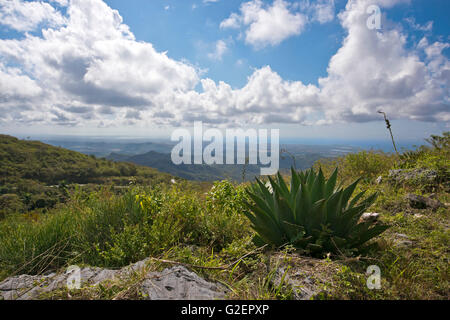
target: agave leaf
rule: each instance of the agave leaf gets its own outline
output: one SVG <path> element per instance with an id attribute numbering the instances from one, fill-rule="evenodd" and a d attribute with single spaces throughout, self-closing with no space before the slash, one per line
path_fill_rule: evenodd
<path id="1" fill-rule="evenodd" d="M 326 219 L 326 206 L 327 202 L 326 199 L 320 199 L 314 203 L 311 209 L 311 213 L 308 217 L 307 226 L 308 224 L 309 229 L 315 229 L 320 228 L 321 225 L 325 223 Z"/>
<path id="2" fill-rule="evenodd" d="M 280 229 L 278 223 L 271 218 L 270 214 L 266 212 L 257 206 L 255 204 L 255 206 L 251 204 L 247 204 L 247 205 L 253 212 L 253 214 L 250 213 L 245 211 L 242 213 L 255 225 L 261 224 L 266 226 L 275 230 L 279 230 Z"/>
<path id="3" fill-rule="evenodd" d="M 306 225 L 309 218 L 309 213 L 311 209 L 312 205 L 310 193 L 308 189 L 305 184 L 301 184 L 301 192 L 300 197 L 297 198 L 296 217 L 296 219 L 297 223 L 305 226 L 305 229 L 307 229 Z"/>
<path id="4" fill-rule="evenodd" d="M 354 207 L 359 200 L 363 197 L 366 192 L 365 190 L 359 193 L 351 200 L 349 206 L 348 204 L 348 208 L 350 208 Z"/>
<path id="5" fill-rule="evenodd" d="M 257 235 L 254 240 L 279 246 L 288 243 L 314 254 L 322 254 L 326 252 L 342 253 L 346 254 L 356 252 L 362 248 L 365 243 L 386 230 L 387 226 L 376 224 L 372 222 L 359 222 L 361 215 L 375 201 L 377 194 L 372 195 L 363 200 L 364 191 L 351 198 L 359 181 L 359 179 L 345 188 L 336 187 L 338 172 L 337 168 L 327 181 L 321 169 L 316 173 L 313 169 L 297 172 L 291 167 L 291 179 L 289 188 L 279 172 L 276 176 L 278 178 L 268 177 L 274 192 L 269 192 L 266 186 L 258 179 L 251 187 L 246 189 L 250 202 L 245 202 L 249 212 L 244 211 Z"/>
<path id="6" fill-rule="evenodd" d="M 263 212 L 270 218 L 276 222 L 278 222 L 278 220 L 276 216 L 274 214 L 274 210 L 270 207 L 267 204 L 264 200 L 264 199 L 255 194 L 251 192 L 247 192 L 247 193 L 250 197 L 257 205 L 261 210 Z"/>
<path id="7" fill-rule="evenodd" d="M 319 169 L 319 172 L 317 176 L 312 187 L 311 195 L 312 193 L 312 201 L 315 202 L 320 199 L 324 197 L 325 179 L 323 173 L 321 169 Z"/>
<path id="8" fill-rule="evenodd" d="M 283 225 L 285 230 L 287 231 L 288 237 L 291 243 L 293 243 L 297 241 L 305 235 L 305 231 L 303 227 L 302 226 L 287 222 L 288 221 L 283 221 Z"/>
<path id="9" fill-rule="evenodd" d="M 259 187 L 260 194 L 264 197 L 265 201 L 269 207 L 273 210 L 274 209 L 272 193 L 270 193 L 266 186 L 258 179 L 256 179 L 257 183 L 257 184 Z M 256 189 L 256 184 L 255 187 Z"/>
<path id="10" fill-rule="evenodd" d="M 342 201 L 343 207 L 347 207 L 347 204 L 357 185 L 361 180 L 361 178 L 359 178 L 351 184 L 346 188 L 345 188 L 343 192 L 343 196 Z"/>
<path id="11" fill-rule="evenodd" d="M 306 182 L 305 184 L 308 188 L 311 193 L 311 191 L 312 187 L 316 178 L 315 172 L 311 169 L 307 172 Z"/>
<path id="12" fill-rule="evenodd" d="M 283 178 L 280 173 L 279 171 L 277 174 L 277 180 L 278 180 L 282 196 L 283 195 L 287 200 L 289 197 L 289 190 Z"/>
<path id="13" fill-rule="evenodd" d="M 293 212 L 292 212 L 286 199 L 279 197 L 277 202 L 276 200 L 275 205 L 275 211 L 278 218 L 279 223 L 280 221 L 280 225 L 283 229 L 282 221 L 286 221 L 293 224 L 295 223 Z"/>
<path id="14" fill-rule="evenodd" d="M 301 182 L 301 180 L 299 176 L 293 167 L 291 167 L 291 194 L 292 194 L 296 195 Z"/>
<path id="15" fill-rule="evenodd" d="M 365 206 L 363 206 L 359 205 L 359 206 L 354 207 L 347 210 L 342 214 L 341 219 L 339 219 L 337 228 L 338 232 L 338 234 L 342 236 L 348 233 L 349 230 L 358 224 L 358 222 L 365 210 Z"/>
<path id="16" fill-rule="evenodd" d="M 336 185 L 338 173 L 338 168 L 336 168 L 328 180 L 326 184 L 326 186 L 325 197 L 329 197 L 333 192 Z"/>
<path id="17" fill-rule="evenodd" d="M 366 210 L 368 208 L 375 202 L 375 201 L 378 196 L 378 194 L 379 193 L 375 192 L 360 203 L 360 205 L 364 205 Z"/>
<path id="18" fill-rule="evenodd" d="M 359 225 L 363 224 L 360 229 L 359 236 L 353 246 L 357 248 L 361 247 L 364 243 L 379 235 L 389 228 L 389 226 L 380 224 L 366 223 L 362 223 Z M 372 227 L 369 227 L 369 225 L 372 225 Z"/>
<path id="19" fill-rule="evenodd" d="M 327 211 L 328 217 L 330 224 L 334 225 L 336 223 L 340 216 L 342 212 L 342 200 L 343 194 L 342 190 L 332 194 L 329 198 L 327 204 Z"/>

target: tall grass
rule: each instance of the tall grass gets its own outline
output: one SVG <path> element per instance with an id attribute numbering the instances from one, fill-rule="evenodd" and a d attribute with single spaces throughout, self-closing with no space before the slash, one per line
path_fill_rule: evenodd
<path id="1" fill-rule="evenodd" d="M 106 190 L 86 194 L 81 191 L 74 195 L 69 203 L 44 215 L 35 220 L 22 215 L 12 215 L 0 222 L 0 278 L 14 274 L 38 274 L 74 263 L 106 267 L 121 267 L 149 256 L 160 254 L 174 246 L 191 244 L 207 246 L 219 250 L 230 244 L 233 240 L 242 238 L 250 232 L 246 220 L 240 213 L 242 188 L 232 186 L 229 182 L 225 181 L 216 184 L 204 200 L 199 192 L 191 190 L 187 187 L 179 186 L 152 188 L 134 188 L 121 195 L 115 195 Z"/>

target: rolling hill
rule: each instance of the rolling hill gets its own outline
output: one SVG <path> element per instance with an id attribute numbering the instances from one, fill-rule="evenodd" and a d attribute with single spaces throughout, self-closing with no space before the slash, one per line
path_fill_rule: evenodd
<path id="1" fill-rule="evenodd" d="M 23 211 L 54 206 L 57 202 L 63 202 L 67 197 L 65 186 L 72 184 L 86 184 L 101 185 L 105 184 L 119 186 L 129 185 L 130 181 L 140 184 L 155 184 L 163 182 L 169 182 L 173 177 L 166 173 L 162 173 L 155 169 L 128 163 L 117 162 L 105 159 L 100 159 L 77 152 L 53 146 L 37 141 L 30 141 L 22 140 L 6 135 L 0 135 L 0 216 L 10 211 Z"/>

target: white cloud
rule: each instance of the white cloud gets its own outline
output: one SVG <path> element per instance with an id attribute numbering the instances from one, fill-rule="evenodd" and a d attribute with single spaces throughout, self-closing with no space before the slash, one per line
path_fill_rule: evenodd
<path id="1" fill-rule="evenodd" d="M 327 121 L 366 121 L 376 119 L 376 110 L 381 109 L 389 113 L 392 117 L 422 120 L 448 120 L 450 115 L 448 111 L 448 95 L 441 85 L 448 86 L 448 79 L 443 79 L 437 72 L 448 74 L 450 70 L 448 61 L 441 53 L 443 44 L 423 45 L 422 49 L 426 52 L 435 46 L 439 47 L 433 55 L 426 61 L 420 60 L 417 50 L 408 51 L 405 47 L 407 37 L 397 28 L 382 31 L 370 30 L 366 27 L 366 7 L 376 1 L 367 1 L 349 1 L 345 10 L 339 16 L 341 23 L 348 33 L 347 37 L 343 40 L 343 45 L 332 58 L 328 67 L 328 76 L 319 80 L 322 102 Z M 393 6 L 396 0 L 382 2 L 387 6 Z M 432 66 L 440 60 L 439 69 Z"/>
<path id="2" fill-rule="evenodd" d="M 39 37 L 27 33 L 19 39 L 8 40 L 0 39 L 0 123 L 34 124 L 41 123 L 75 126 L 95 126 L 106 127 L 125 124 L 139 124 L 143 126 L 191 124 L 194 119 L 223 125 L 232 124 L 257 124 L 278 122 L 303 124 L 343 122 L 360 122 L 378 119 L 377 109 L 383 109 L 393 118 L 439 121 L 450 121 L 449 103 L 450 62 L 442 53 L 449 43 L 431 42 L 425 37 L 412 49 L 406 48 L 406 35 L 392 23 L 383 25 L 394 25 L 381 31 L 367 29 L 365 8 L 374 1 L 367 0 L 349 1 L 344 11 L 339 14 L 339 20 L 347 34 L 341 47 L 329 62 L 327 76 L 319 79 L 319 85 L 304 84 L 300 81 L 286 81 L 269 66 L 254 70 L 246 85 L 237 89 L 222 81 L 216 82 L 202 76 L 202 72 L 185 61 L 172 60 L 166 53 L 156 51 L 151 43 L 135 40 L 134 36 L 117 11 L 110 8 L 102 0 L 72 0 L 68 6 L 63 25 L 47 26 Z M 282 1 L 275 1 L 272 7 L 261 7 L 264 12 L 248 9 L 247 15 L 242 15 L 239 23 L 247 24 L 249 31 L 252 23 L 264 20 L 274 5 L 283 6 Z M 226 42 L 220 39 L 211 57 L 220 58 L 226 51 Z M 396 0 L 381 0 L 380 5 L 393 6 Z M 269 36 L 264 38 L 263 28 L 257 32 L 268 43 L 275 40 Z M 199 92 L 193 89 L 200 84 L 202 88 Z M 280 9 L 276 20 L 284 15 Z M 296 17 L 287 9 L 289 15 Z"/>
<path id="3" fill-rule="evenodd" d="M 307 22 L 307 17 L 301 13 L 291 11 L 290 4 L 283 0 L 275 0 L 271 6 L 266 5 L 260 0 L 252 0 L 241 5 L 240 10 L 240 15 L 233 13 L 229 17 L 220 23 L 220 28 L 236 28 L 240 25 L 246 26 L 245 37 L 246 43 L 250 44 L 257 48 L 261 48 L 270 45 L 274 46 L 291 36 L 300 34 Z"/>
<path id="4" fill-rule="evenodd" d="M 308 23 L 316 22 L 323 24 L 332 21 L 335 16 L 335 9 L 334 0 L 319 0 L 313 1 L 307 0 L 292 3 L 282 0 L 274 0 L 272 5 L 266 5 L 260 0 L 252 0 L 241 4 L 239 14 L 234 12 L 227 18 L 220 23 L 220 29 L 236 29 L 245 28 L 245 42 L 259 49 L 270 45 L 275 46 L 290 37 L 300 35 Z"/>
<path id="5" fill-rule="evenodd" d="M 239 29 L 241 25 L 241 16 L 235 13 L 232 13 L 229 18 L 228 18 L 224 20 L 220 23 L 220 28 L 227 29 L 225 28 L 230 28 Z"/>
<path id="6" fill-rule="evenodd" d="M 59 26 L 64 24 L 65 20 L 60 13 L 55 10 L 50 4 L 43 2 L 30 2 L 19 0 L 0 0 L 0 24 L 7 26 L 18 31 L 34 31 L 41 23 L 45 23 L 51 26 Z M 66 2 L 57 1 L 63 4 Z"/>
<path id="7" fill-rule="evenodd" d="M 408 24 L 409 26 L 415 30 L 426 32 L 432 31 L 433 25 L 433 21 L 429 21 L 423 25 L 417 24 L 414 17 L 409 17 L 404 19 Z"/>
<path id="8" fill-rule="evenodd" d="M 228 51 L 228 47 L 226 42 L 223 40 L 218 40 L 215 45 L 215 48 L 213 52 L 208 54 L 208 56 L 210 59 L 217 60 L 222 60 L 223 55 Z"/>
<path id="9" fill-rule="evenodd" d="M 321 24 L 329 22 L 333 20 L 335 16 L 335 7 L 334 0 L 316 0 L 312 1 L 308 0 L 304 0 L 303 2 L 299 3 L 299 6 L 303 12 L 304 12 L 310 17 L 310 21 L 313 22 L 313 21 L 318 22 Z"/>

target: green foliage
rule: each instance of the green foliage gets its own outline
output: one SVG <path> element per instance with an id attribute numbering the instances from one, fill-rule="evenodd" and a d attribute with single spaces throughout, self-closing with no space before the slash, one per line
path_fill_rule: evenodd
<path id="1" fill-rule="evenodd" d="M 169 187 L 164 185 L 151 188 L 134 187 L 119 195 L 112 193 L 108 187 L 95 192 L 87 192 L 79 188 L 67 204 L 52 210 L 50 214 L 31 216 L 12 214 L 0 222 L 0 277 L 14 272 L 36 274 L 61 267 L 70 263 L 84 264 L 107 267 L 121 267 L 148 257 L 162 254 L 181 245 L 193 245 L 207 247 L 215 251 L 232 250 L 234 241 L 241 239 L 248 238 L 251 233 L 247 219 L 240 214 L 243 207 L 242 197 L 245 193 L 243 187 L 235 187 L 226 180 L 215 184 L 214 188 L 205 195 L 193 188 L 191 184 L 179 184 Z"/>
<path id="2" fill-rule="evenodd" d="M 339 177 L 341 181 L 350 181 L 362 176 L 362 181 L 372 181 L 392 168 L 397 158 L 396 155 L 385 153 L 381 151 L 372 151 L 362 151 L 355 153 L 348 154 L 342 157 L 331 159 L 323 159 L 316 162 L 314 166 L 316 168 L 322 168 L 326 174 L 331 174 L 337 166 L 339 169 Z"/>
<path id="3" fill-rule="evenodd" d="M 246 198 L 245 188 L 241 185 L 235 187 L 229 180 L 224 180 L 220 182 L 215 182 L 213 186 L 206 196 L 206 209 L 202 217 L 202 232 L 205 238 L 217 248 L 215 249 L 221 249 L 231 242 L 237 237 L 245 236 L 248 232 L 248 221 L 241 213 L 245 208 L 244 202 Z"/>
<path id="4" fill-rule="evenodd" d="M 404 169 L 428 169 L 435 170 L 438 176 L 438 183 L 448 184 L 450 177 L 450 132 L 444 132 L 442 136 L 433 135 L 425 140 L 432 146 L 421 146 L 416 149 L 417 150 L 404 152 L 400 157 L 399 161 L 396 165 L 397 168 Z"/>
<path id="5" fill-rule="evenodd" d="M 328 180 L 326 180 L 321 169 L 318 174 L 312 169 L 306 172 L 297 172 L 292 169 L 292 173 L 290 187 L 287 186 L 282 176 L 278 173 L 276 180 L 269 177 L 272 192 L 259 180 L 248 189 L 248 193 L 254 203 L 247 203 L 250 212 L 244 212 L 251 222 L 253 228 L 257 233 L 257 241 L 279 246 L 290 244 L 309 253 L 322 255 L 329 252 L 338 254 L 349 253 L 359 251 L 365 247 L 366 242 L 385 231 L 388 227 L 370 222 L 359 222 L 361 215 L 372 205 L 376 198 L 376 194 L 369 196 L 365 200 L 361 200 L 365 192 L 361 192 L 351 199 L 353 193 L 359 181 L 357 180 L 346 188 L 336 187 L 338 172 L 337 168 Z"/>
<path id="6" fill-rule="evenodd" d="M 0 194 L 16 194 L 20 200 L 20 205 L 15 201 L 2 202 L 6 205 L 0 207 L 0 217 L 15 212 L 24 212 L 37 209 L 50 208 L 68 199 L 67 184 L 107 184 L 123 186 L 129 185 L 130 181 L 135 180 L 136 183 L 145 184 L 156 184 L 170 181 L 171 176 L 151 168 L 139 166 L 129 163 L 121 163 L 86 155 L 76 152 L 52 146 L 36 141 L 26 141 L 5 135 L 0 135 Z"/>

